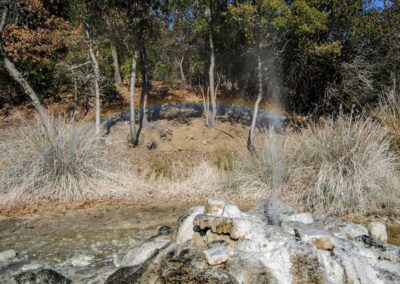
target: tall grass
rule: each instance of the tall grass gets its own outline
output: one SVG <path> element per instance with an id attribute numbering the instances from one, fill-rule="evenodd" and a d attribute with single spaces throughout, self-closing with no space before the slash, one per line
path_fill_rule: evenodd
<path id="1" fill-rule="evenodd" d="M 330 119 L 324 120 L 317 124 L 311 124 L 300 132 L 288 134 L 284 146 L 282 177 L 283 198 L 303 209 L 341 214 L 356 213 L 367 213 L 381 211 L 388 212 L 399 209 L 400 197 L 399 186 L 400 186 L 398 157 L 391 149 L 386 130 L 380 125 L 370 120 L 342 118 L 336 120 Z M 273 168 L 277 166 L 275 160 L 270 158 L 274 152 L 272 146 L 267 144 L 260 149 L 258 156 L 249 156 L 245 159 L 240 159 L 234 170 L 233 179 L 233 184 L 245 192 L 255 192 L 259 195 L 265 195 L 270 194 L 273 188 L 274 173 Z M 270 133 L 265 140 L 271 141 Z"/>
<path id="2" fill-rule="evenodd" d="M 400 92 L 398 91 L 397 84 L 395 79 L 393 79 L 393 86 L 390 88 L 384 89 L 381 94 L 380 99 L 379 111 L 378 115 L 382 122 L 388 129 L 388 136 L 391 140 L 394 148 L 400 154 Z"/>
<path id="3" fill-rule="evenodd" d="M 50 136 L 38 126 L 28 124 L 24 126 L 4 129 L 0 132 L 0 208 L 9 208 L 40 203 L 57 202 L 62 203 L 66 202 L 105 199 L 126 199 L 143 202 L 154 201 L 159 202 L 172 201 L 188 202 L 201 198 L 216 196 L 223 196 L 223 174 L 215 167 L 206 162 L 201 163 L 189 171 L 185 178 L 173 180 L 162 175 L 152 175 L 148 176 L 145 172 L 139 175 L 128 161 L 124 161 L 123 155 L 114 149 L 115 145 L 107 145 L 103 139 L 96 135 L 92 125 L 69 124 L 57 121 L 54 125 L 55 132 L 54 136 Z"/>
<path id="4" fill-rule="evenodd" d="M 0 149 L 0 156 L 2 163 L 0 177 L 0 205 L 7 206 L 20 203 L 50 201 L 58 201 L 62 202 L 102 197 L 113 195 L 119 186 L 119 182 L 113 173 L 115 165 L 107 147 L 95 133 L 93 127 L 86 125 L 71 125 L 57 121 L 54 125 L 55 135 L 50 135 L 38 126 L 28 125 L 17 128 L 9 128 L 1 132 Z"/>

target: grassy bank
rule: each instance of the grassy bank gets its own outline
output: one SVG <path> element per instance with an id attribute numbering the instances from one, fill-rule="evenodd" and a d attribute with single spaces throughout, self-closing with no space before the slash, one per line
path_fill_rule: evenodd
<path id="1" fill-rule="evenodd" d="M 271 132 L 259 135 L 257 155 L 251 155 L 243 149 L 224 149 L 196 156 L 197 163 L 180 163 L 181 158 L 170 157 L 173 153 L 166 153 L 171 162 L 165 162 L 160 152 L 154 152 L 147 163 L 143 162 L 144 149 L 127 148 L 121 152 L 121 146 L 109 143 L 109 137 L 96 136 L 91 126 L 82 124 L 55 123 L 56 135 L 50 138 L 40 127 L 31 124 L 2 130 L 0 142 L 0 157 L 2 161 L 0 177 L 0 207 L 7 209 L 35 204 L 62 203 L 102 200 L 130 200 L 140 202 L 170 200 L 190 202 L 210 197 L 220 197 L 235 201 L 254 202 L 271 194 L 278 187 L 282 187 L 282 198 L 300 209 L 341 214 L 398 214 L 400 198 L 399 193 L 400 180 L 398 155 L 391 139 L 391 132 L 379 122 L 361 118 L 323 119 L 298 130 L 290 129 L 284 136 Z M 121 137 L 125 136 L 124 128 L 117 128 Z M 170 145 L 159 146 L 165 151 Z M 227 139 L 222 136 L 215 135 L 216 139 Z M 189 126 L 185 125 L 183 132 L 187 132 Z M 200 140 L 201 149 L 206 148 Z M 198 128 L 198 124 L 193 123 L 192 127 Z M 176 129 L 175 138 L 180 133 Z M 179 141 L 180 145 L 188 142 Z M 219 143 L 215 140 L 209 143 Z M 173 125 L 177 129 L 181 126 Z"/>

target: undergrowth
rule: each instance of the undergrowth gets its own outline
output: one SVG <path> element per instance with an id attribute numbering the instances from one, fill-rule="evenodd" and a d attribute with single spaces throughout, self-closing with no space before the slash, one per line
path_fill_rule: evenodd
<path id="1" fill-rule="evenodd" d="M 339 118 L 324 120 L 317 124 L 310 124 L 302 130 L 288 134 L 284 143 L 281 159 L 275 157 L 277 152 L 274 145 L 279 134 L 267 134 L 265 139 L 266 143 L 259 150 L 257 155 L 250 155 L 238 160 L 233 173 L 231 183 L 245 192 L 253 192 L 261 196 L 272 193 L 276 188 L 282 188 L 282 195 L 289 202 L 307 210 L 320 211 L 339 214 L 382 212 L 390 213 L 399 209 L 400 197 L 399 158 L 392 149 L 385 128 L 369 119 L 361 119 Z M 275 169 L 282 169 L 277 174 Z"/>

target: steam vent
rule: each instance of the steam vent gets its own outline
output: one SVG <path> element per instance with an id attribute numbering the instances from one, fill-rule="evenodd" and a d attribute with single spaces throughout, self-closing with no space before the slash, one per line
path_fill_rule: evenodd
<path id="1" fill-rule="evenodd" d="M 278 200 L 266 200 L 250 212 L 243 212 L 233 205 L 221 200 L 208 200 L 204 206 L 193 208 L 179 220 L 179 227 L 175 233 L 164 227 L 159 229 L 159 234 L 141 245 L 138 249 L 127 254 L 123 261 L 123 265 L 108 278 L 107 283 L 283 283 L 400 283 L 400 249 L 377 240 L 371 237 L 367 228 L 363 226 L 344 221 L 339 218 L 321 214 L 299 213 L 288 205 Z"/>

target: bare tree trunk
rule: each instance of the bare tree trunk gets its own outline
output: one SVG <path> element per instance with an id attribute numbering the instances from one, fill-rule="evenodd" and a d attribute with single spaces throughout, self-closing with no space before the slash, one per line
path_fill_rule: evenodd
<path id="1" fill-rule="evenodd" d="M 178 64 L 180 69 L 181 81 L 183 85 L 186 85 L 186 78 L 184 73 L 183 64 L 184 60 L 184 56 L 182 56 L 180 60 L 176 59 L 176 60 Z"/>
<path id="2" fill-rule="evenodd" d="M 130 81 L 130 90 L 129 94 L 130 100 L 130 136 L 131 142 L 134 146 L 135 145 L 136 139 L 136 135 L 135 116 L 134 93 L 135 89 L 136 75 L 137 57 L 138 53 L 139 52 L 135 51 L 132 60 L 131 78 Z"/>
<path id="3" fill-rule="evenodd" d="M 115 82 L 117 86 L 121 86 L 122 82 L 122 78 L 121 77 L 119 61 L 118 57 L 118 53 L 115 41 L 114 30 L 113 25 L 109 17 L 106 14 L 106 19 L 105 19 L 107 26 L 108 32 L 110 36 L 109 38 L 110 40 L 110 45 L 111 53 L 113 61 L 113 65 Z"/>
<path id="4" fill-rule="evenodd" d="M 78 101 L 78 83 L 76 78 L 74 78 L 74 95 L 73 108 L 73 112 L 71 118 L 71 120 L 75 121 L 76 111 L 77 113 Z"/>
<path id="5" fill-rule="evenodd" d="M 137 132 L 136 139 L 134 145 L 138 145 L 141 132 L 143 129 L 144 125 L 146 121 L 145 115 L 146 111 L 146 107 L 147 99 L 149 88 L 149 83 L 147 65 L 147 53 L 144 40 L 143 31 L 139 30 L 138 38 L 139 38 L 139 50 L 141 62 L 140 67 L 141 65 L 142 81 L 142 90 L 140 99 L 139 114 L 139 128 Z"/>
<path id="6" fill-rule="evenodd" d="M 22 88 L 25 93 L 29 96 L 31 100 L 33 105 L 38 113 L 41 121 L 43 125 L 47 131 L 51 136 L 54 134 L 54 130 L 51 124 L 51 122 L 46 110 L 41 103 L 36 93 L 32 88 L 28 82 L 22 75 L 18 70 L 14 64 L 8 57 L 4 49 L 3 43 L 0 41 L 0 54 L 2 58 L 5 67 L 9 74 Z M 5 27 L 8 15 L 8 7 L 6 4 L 2 12 L 2 17 L 0 23 L 0 38 Z"/>
<path id="7" fill-rule="evenodd" d="M 215 61 L 214 46 L 213 37 L 211 29 L 210 28 L 209 35 L 210 55 L 209 79 L 210 98 L 211 102 L 211 114 L 209 118 L 209 124 L 210 128 L 215 126 L 216 116 L 216 97 L 215 88 L 214 75 Z"/>
<path id="8" fill-rule="evenodd" d="M 247 145 L 248 150 L 253 153 L 255 150 L 255 136 L 256 124 L 258 115 L 259 105 L 263 97 L 263 92 L 262 71 L 261 52 L 261 48 L 260 47 L 257 60 L 258 64 L 257 68 L 258 86 L 258 94 L 257 99 L 255 103 L 254 109 L 251 126 L 249 132 L 248 138 Z"/>
<path id="9" fill-rule="evenodd" d="M 114 36 L 111 36 L 110 43 L 111 41 L 111 52 L 113 60 L 114 77 L 115 79 L 116 85 L 121 86 L 122 82 L 122 78 L 121 78 L 119 62 L 118 58 L 118 54 L 117 49 L 115 44 L 115 40 Z"/>
<path id="10" fill-rule="evenodd" d="M 33 105 L 38 113 L 41 121 L 50 135 L 53 131 L 49 117 L 47 112 L 41 103 L 36 93 L 30 85 L 7 56 L 4 51 L 2 46 L 0 48 L 3 59 L 4 65 L 10 75 L 15 81 L 19 83 L 25 93 L 29 96 L 31 100 Z"/>
<path id="11" fill-rule="evenodd" d="M 94 71 L 94 79 L 95 95 L 96 113 L 95 126 L 96 130 L 96 134 L 99 134 L 100 130 L 100 88 L 99 84 L 100 78 L 100 72 L 98 62 L 93 47 L 93 42 L 90 34 L 89 29 L 86 24 L 86 35 L 88 39 L 89 43 L 89 51 Z"/>

